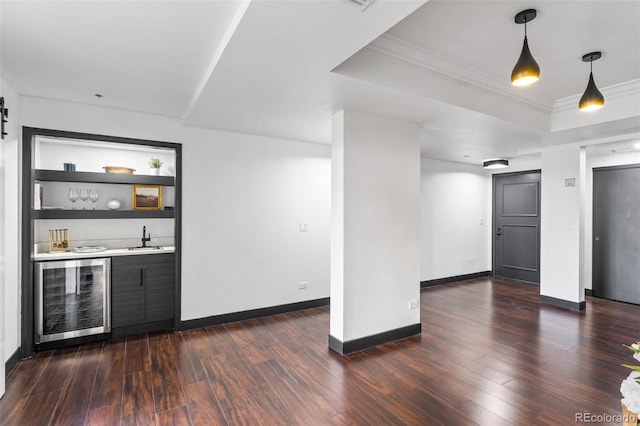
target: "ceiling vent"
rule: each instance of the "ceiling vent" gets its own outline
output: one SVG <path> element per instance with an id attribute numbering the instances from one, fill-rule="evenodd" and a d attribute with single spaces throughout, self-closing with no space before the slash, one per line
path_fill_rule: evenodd
<path id="1" fill-rule="evenodd" d="M 375 0 L 351 0 L 352 2 L 356 3 L 361 6 L 361 11 L 365 11 Z"/>

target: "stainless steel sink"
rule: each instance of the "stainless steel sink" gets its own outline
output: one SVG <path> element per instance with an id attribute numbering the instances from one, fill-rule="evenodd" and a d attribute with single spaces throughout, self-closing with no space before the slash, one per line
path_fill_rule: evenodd
<path id="1" fill-rule="evenodd" d="M 139 246 L 137 247 L 131 247 L 125 248 L 129 251 L 135 251 L 154 250 L 162 250 L 163 248 L 163 246 L 147 246 L 145 247 Z"/>

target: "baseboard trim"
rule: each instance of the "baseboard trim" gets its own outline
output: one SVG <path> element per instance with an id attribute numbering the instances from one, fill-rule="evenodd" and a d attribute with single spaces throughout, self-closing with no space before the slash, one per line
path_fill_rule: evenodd
<path id="1" fill-rule="evenodd" d="M 332 335 L 328 335 L 328 344 L 330 349 L 341 355 L 347 354 L 382 344 L 416 335 L 421 333 L 421 323 L 418 323 L 407 326 L 368 336 L 344 342 L 341 341 Z"/>
<path id="2" fill-rule="evenodd" d="M 17 363 L 20 359 L 20 347 L 18 347 L 5 363 L 5 378 L 7 378 L 12 370 L 17 364 Z"/>
<path id="3" fill-rule="evenodd" d="M 431 280 L 421 281 L 420 287 L 423 288 L 445 284 L 455 282 L 467 280 L 480 278 L 490 276 L 491 271 L 484 271 L 480 272 L 454 276 L 436 279 Z"/>
<path id="4" fill-rule="evenodd" d="M 569 310 L 578 311 L 583 311 L 586 307 L 586 301 L 578 302 L 574 302 L 543 295 L 540 295 L 539 298 L 540 303 L 546 304 L 557 307 Z"/>
<path id="5" fill-rule="evenodd" d="M 593 290 L 591 289 L 585 289 L 585 296 L 593 296 Z"/>
<path id="6" fill-rule="evenodd" d="M 233 322 L 247 320 L 283 313 L 330 305 L 330 297 L 311 300 L 280 305 L 269 307 L 231 313 L 212 316 L 197 319 L 182 321 L 178 324 L 177 330 L 186 330 L 218 325 Z"/>
<path id="7" fill-rule="evenodd" d="M 151 332 L 156 331 L 173 330 L 174 326 L 174 322 L 173 318 L 168 320 L 163 320 L 140 324 L 128 326 L 118 327 L 113 327 L 111 333 L 111 337 L 121 337 Z"/>

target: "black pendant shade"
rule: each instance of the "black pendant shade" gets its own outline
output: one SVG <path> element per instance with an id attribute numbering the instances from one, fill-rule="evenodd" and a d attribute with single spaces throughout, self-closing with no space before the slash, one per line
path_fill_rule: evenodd
<path id="1" fill-rule="evenodd" d="M 511 74 L 512 85 L 520 87 L 532 84 L 539 80 L 540 72 L 539 66 L 531 54 L 529 49 L 527 37 L 525 36 L 521 54 Z"/>
<path id="2" fill-rule="evenodd" d="M 604 103 L 604 97 L 597 87 L 594 81 L 592 69 L 592 63 L 601 57 L 601 52 L 594 52 L 586 54 L 582 58 L 583 62 L 591 62 L 591 69 L 588 83 L 584 93 L 579 102 L 579 109 L 582 111 L 594 111 L 603 107 Z"/>
<path id="3" fill-rule="evenodd" d="M 511 79 L 512 85 L 520 87 L 527 86 L 532 84 L 539 80 L 540 72 L 540 68 L 532 55 L 529 48 L 526 30 L 526 24 L 536 18 L 537 13 L 535 9 L 527 9 L 516 14 L 514 21 L 518 24 L 525 24 L 525 35 L 522 50 L 519 58 L 511 73 Z"/>

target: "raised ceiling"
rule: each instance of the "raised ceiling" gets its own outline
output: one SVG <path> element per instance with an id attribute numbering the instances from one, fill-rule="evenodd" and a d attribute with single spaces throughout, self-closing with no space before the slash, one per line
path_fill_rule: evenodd
<path id="1" fill-rule="evenodd" d="M 549 145 L 582 141 L 629 140 L 640 132 L 640 1 L 413 1 L 377 0 L 364 11 L 353 0 L 147 1 L 1 1 L 1 77 L 22 94 L 177 117 L 187 125 L 330 144 L 330 116 L 339 109 L 348 108 L 421 125 L 423 156 L 479 164 L 484 157 L 515 157 Z M 513 23 L 513 15 L 524 8 L 537 8 L 538 16 L 528 27 L 531 50 L 542 69 L 541 81 L 527 89 L 515 89 L 509 83 L 509 75 L 521 48 L 523 27 Z M 581 54 L 601 49 L 604 57 L 593 65 L 596 82 L 606 96 L 606 107 L 591 115 L 579 114 L 575 106 L 588 78 L 588 66 L 580 61 Z M 93 93 L 102 93 L 105 98 L 95 99 Z"/>
<path id="2" fill-rule="evenodd" d="M 598 86 L 605 87 L 640 78 L 640 1 L 439 1 L 435 0 L 428 3 L 388 31 L 388 35 L 412 44 L 426 55 L 433 55 L 444 61 L 448 60 L 457 64 L 461 75 L 473 81 L 475 72 L 502 84 L 504 90 L 518 96 L 537 96 L 550 110 L 556 100 L 582 93 L 587 83 L 589 65 L 580 61 L 583 54 L 594 51 L 603 51 L 603 58 L 593 64 Z M 528 8 L 537 8 L 537 17 L 527 27 L 530 48 L 541 69 L 541 80 L 528 88 L 515 88 L 510 85 L 510 73 L 521 51 L 524 32 L 524 27 L 513 22 L 515 13 Z"/>

